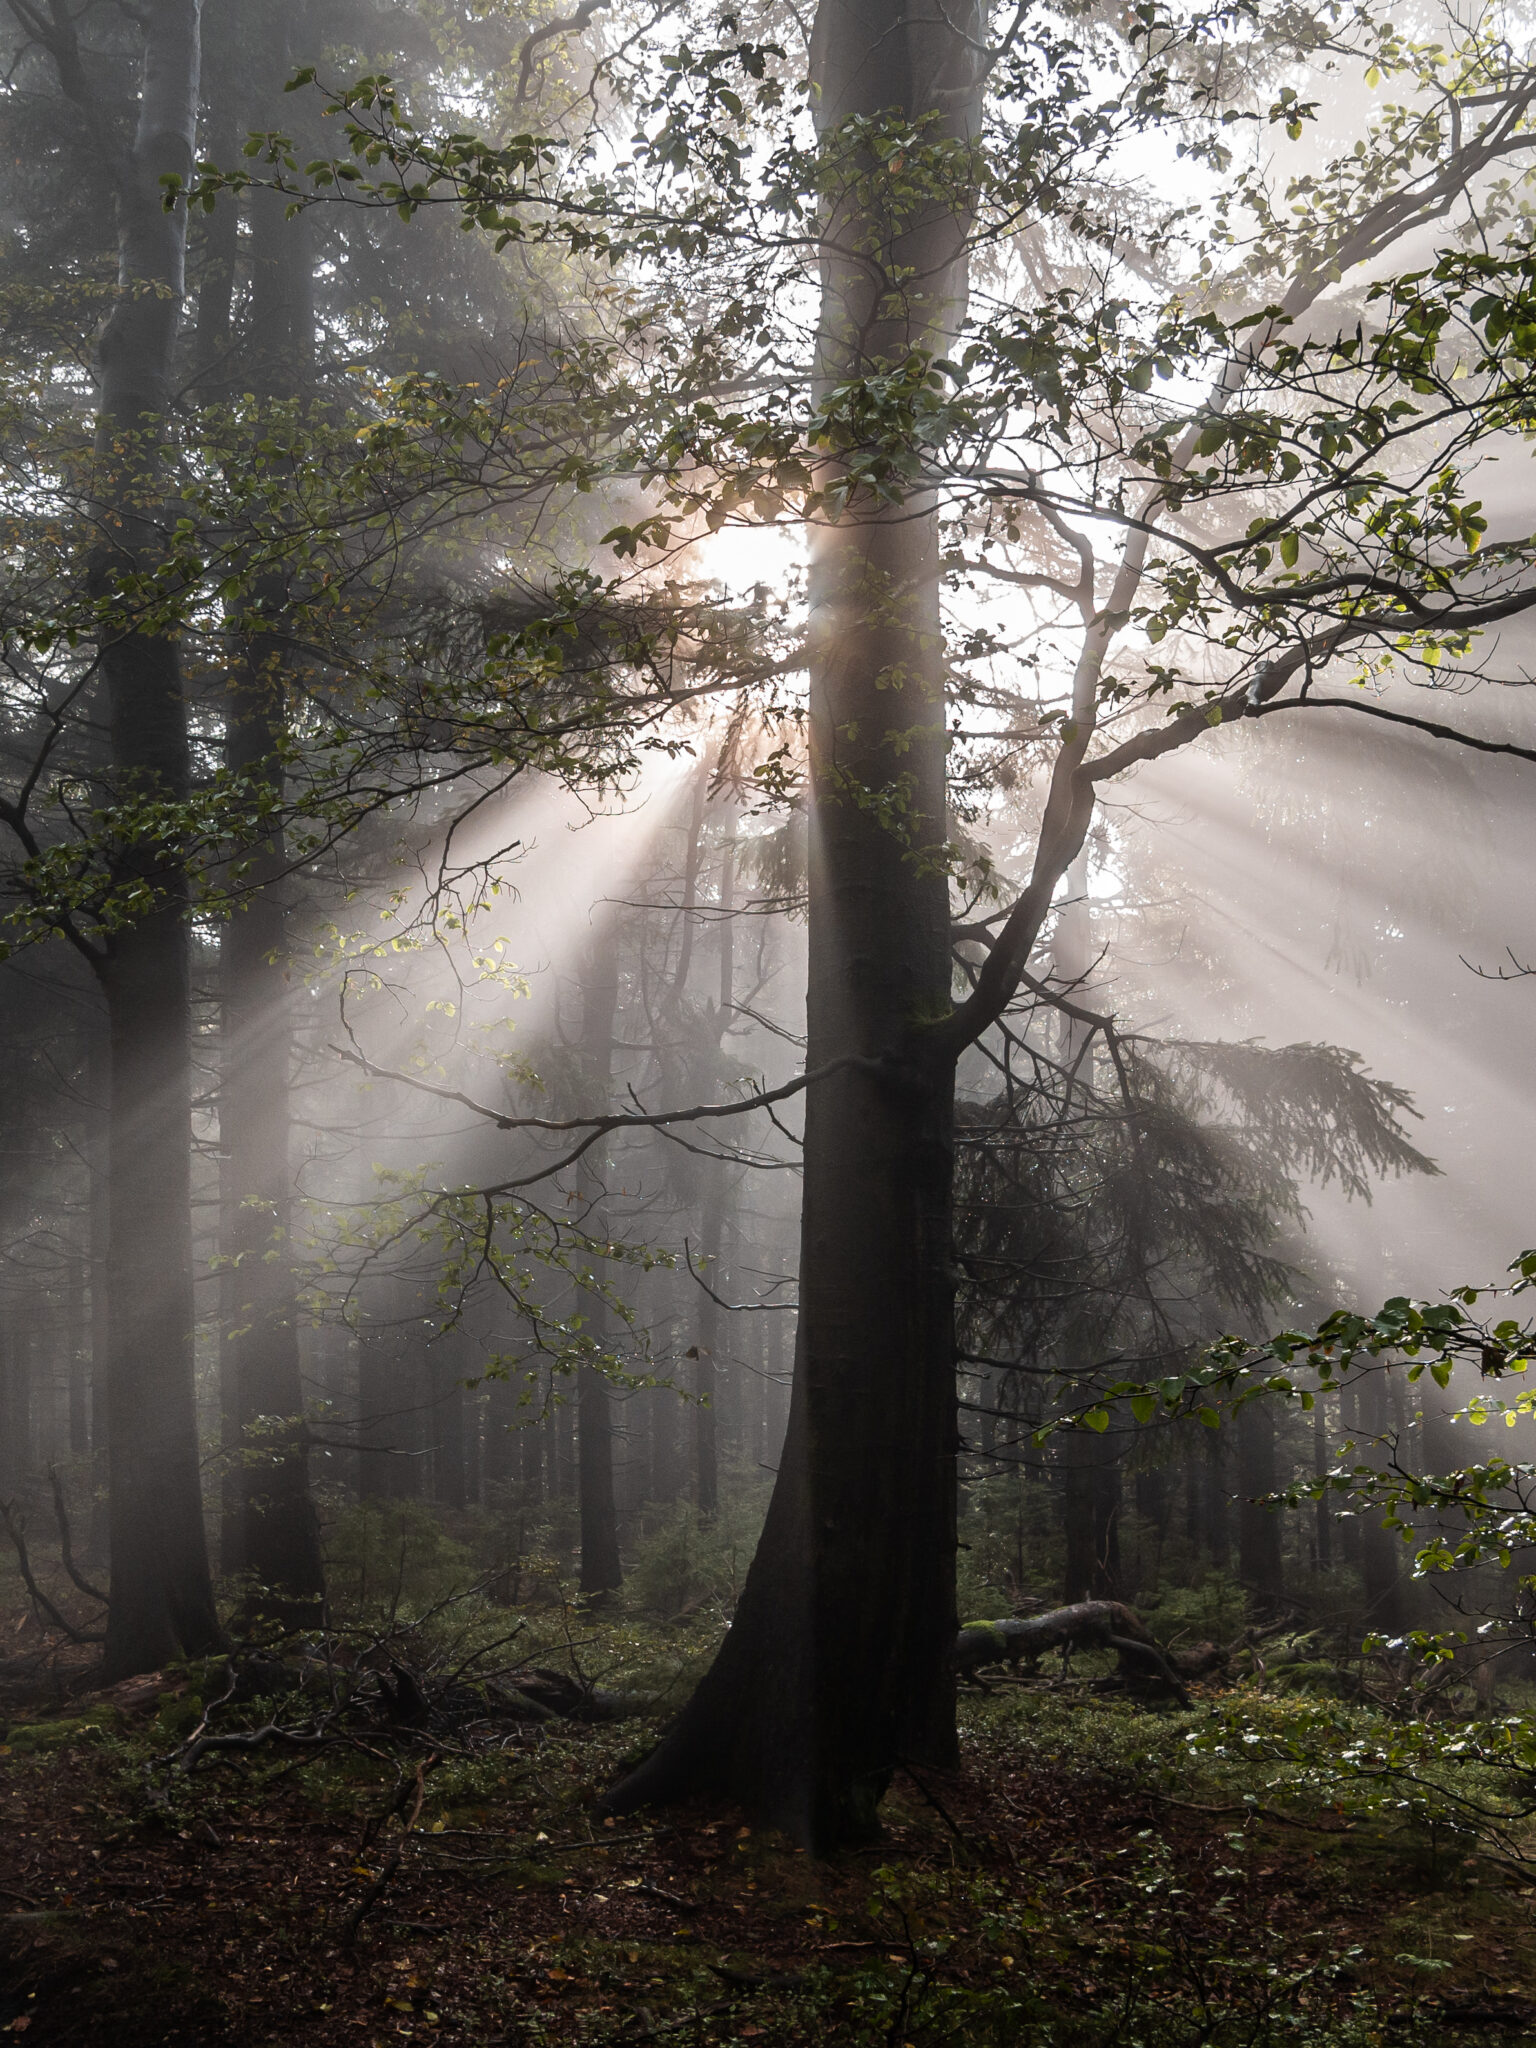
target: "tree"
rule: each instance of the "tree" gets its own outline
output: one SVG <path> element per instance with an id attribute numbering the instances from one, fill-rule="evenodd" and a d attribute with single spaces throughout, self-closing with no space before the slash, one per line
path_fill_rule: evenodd
<path id="1" fill-rule="evenodd" d="M 1527 759 L 1532 749 L 1314 684 L 1331 663 L 1364 682 L 1397 665 L 1430 675 L 1536 597 L 1525 537 L 1496 535 L 1468 490 L 1469 469 L 1528 410 L 1527 283 L 1518 251 L 1443 249 L 1428 268 L 1366 286 L 1358 274 L 1473 195 L 1485 229 L 1502 218 L 1494 173 L 1519 149 L 1536 84 L 1499 49 L 1468 38 L 1451 63 L 1368 21 L 1337 61 L 1405 76 L 1433 105 L 1386 108 L 1372 141 L 1299 186 L 1293 221 L 1254 170 L 1216 196 L 1206 250 L 1181 272 L 1169 210 L 1149 222 L 1167 290 L 1131 295 L 1113 193 L 1100 213 L 1088 185 L 1126 136 L 1166 124 L 1198 161 L 1226 170 L 1225 114 L 1209 83 L 1220 25 L 1134 21 L 1116 51 L 1130 82 L 1096 101 L 1074 45 L 1020 21 L 989 45 L 983 24 L 824 0 L 813 41 L 814 146 L 780 148 L 761 204 L 746 103 L 721 75 L 764 76 L 764 50 L 745 41 L 670 65 L 630 171 L 691 178 L 676 204 L 622 211 L 626 182 L 559 188 L 556 148 L 527 135 L 495 148 L 460 135 L 441 145 L 401 124 L 394 95 L 374 78 L 341 95 L 355 157 L 316 174 L 409 213 L 444 199 L 502 238 L 565 238 L 621 261 L 693 264 L 724 244 L 725 308 L 708 336 L 659 339 L 629 458 L 660 508 L 606 537 L 623 554 L 787 507 L 811 526 L 809 759 L 811 988 L 799 1372 L 789 1443 L 761 1548 L 723 1655 L 661 1749 L 613 1798 L 619 1808 L 696 1789 L 733 1797 L 822 1846 L 867 1833 L 884 1783 L 900 1762 L 951 1756 L 953 1378 L 949 1204 L 954 1067 L 1009 1011 L 1106 783 L 1236 721 L 1354 713 Z M 1047 787 L 1028 880 L 991 920 L 972 987 L 955 996 L 949 966 L 950 882 L 965 869 L 945 815 L 949 688 L 965 661 L 946 645 L 940 590 L 946 567 L 1037 593 L 1053 672 L 1034 695 L 955 687 L 983 716 L 956 744 L 1001 764 L 1022 754 Z M 791 333 L 808 220 L 818 248 L 821 300 L 810 375 L 775 378 L 761 406 L 723 402 L 753 381 L 750 350 Z M 1084 254 L 1071 288 L 1043 289 L 1009 251 L 1030 212 Z M 1233 58 L 1237 114 L 1257 117 L 1283 47 Z M 962 334 L 972 250 L 985 250 L 1000 288 Z M 1288 84 L 1266 111 L 1287 132 L 1310 116 Z M 968 629 L 964 659 L 994 661 L 996 641 Z M 645 318 L 623 315 L 622 345 L 644 346 Z M 1226 255 L 1246 208 L 1245 263 Z"/>
<path id="2" fill-rule="evenodd" d="M 1527 364 L 1503 368 L 1485 342 L 1477 403 L 1458 404 L 1433 356 L 1468 268 L 1457 254 L 1386 289 L 1387 317 L 1369 341 L 1290 338 L 1333 280 L 1446 210 L 1479 172 L 1516 148 L 1532 81 L 1505 78 L 1473 140 L 1446 129 L 1436 170 L 1417 178 L 1410 146 L 1390 196 L 1331 210 L 1292 257 L 1292 282 L 1279 306 L 1235 318 L 1174 309 L 1146 352 L 1113 341 L 1117 315 L 1096 302 L 1079 323 L 1064 299 L 989 322 L 956 369 L 936 361 L 961 284 L 972 210 L 961 145 L 974 134 L 982 29 L 824 0 L 815 34 L 817 118 L 852 157 L 823 162 L 821 413 L 811 442 L 863 456 L 865 498 L 817 485 L 840 517 L 813 530 L 810 744 L 812 1072 L 830 1058 L 857 1061 L 809 1092 L 800 1357 L 786 1464 L 735 1623 L 718 1661 L 656 1754 L 612 1796 L 615 1810 L 698 1790 L 739 1799 L 824 1847 L 865 1834 L 892 1769 L 953 1753 L 946 1645 L 953 1629 L 948 1117 L 955 1060 L 1005 1013 L 1092 819 L 1099 785 L 1228 721 L 1308 705 L 1314 670 L 1366 641 L 1437 652 L 1536 600 L 1523 540 L 1473 572 L 1446 564 L 1484 530 L 1429 426 L 1408 481 L 1373 471 L 1367 487 L 1339 457 L 1328 389 L 1314 431 L 1292 423 L 1328 362 L 1350 365 L 1349 442 L 1374 451 L 1419 409 L 1377 403 L 1375 380 L 1404 378 L 1456 432 L 1490 436 L 1525 405 Z M 998 926 L 969 994 L 951 1005 L 942 935 L 944 682 L 935 483 L 945 384 L 964 413 L 955 488 L 1016 534 L 1027 507 L 1078 572 L 1017 572 L 1078 611 L 1081 633 L 1030 879 Z M 1126 404 L 1150 383 L 1175 331 L 1198 331 L 1217 364 L 1205 403 L 1157 425 Z M 1147 661 L 1139 689 L 1109 671 L 1110 652 L 1133 618 L 1156 641 L 1197 632 L 1228 653 L 1228 678 L 1202 689 L 1183 670 Z M 1298 496 L 1254 516 L 1235 540 L 1191 534 L 1190 504 L 1256 496 L 1305 472 Z M 1105 747 L 1094 740 L 1119 703 L 1172 692 L 1196 699 Z M 1125 538 L 1106 579 L 1076 516 L 1109 521 Z M 871 150 L 869 121 L 893 115 L 916 129 Z M 1509 304 L 1496 290 L 1473 316 L 1506 333 Z M 1261 370 L 1276 388 L 1269 409 L 1243 395 Z M 1303 536 L 1318 565 L 1293 579 L 1267 571 L 1298 563 Z M 970 380 L 988 360 L 1010 367 L 978 393 Z M 900 183 L 921 147 L 931 182 Z M 1471 52 L 1464 91 L 1482 84 L 1483 53 Z M 1124 457 L 1106 483 L 1105 445 Z"/>
<path id="3" fill-rule="evenodd" d="M 190 1161 L 191 1099 L 190 974 L 186 879 L 149 829 L 119 844 L 114 885 L 138 905 L 136 915 L 94 943 L 71 924 L 68 933 L 86 954 L 105 997 L 110 1033 L 107 1288 L 111 1313 L 107 1392 L 112 1590 L 104 1664 L 110 1676 L 145 1669 L 220 1643 L 202 1522 L 194 1393 Z M 175 350 L 185 282 L 186 207 L 164 204 L 163 178 L 186 178 L 194 162 L 200 61 L 197 0 L 156 0 L 139 16 L 136 95 L 103 97 L 97 53 L 82 50 L 75 21 L 64 10 L 38 11 L 22 3 L 10 10 L 52 68 L 86 149 L 102 153 L 115 199 L 118 261 L 117 297 L 95 343 L 96 435 L 87 509 L 92 528 L 89 580 L 102 620 L 96 652 L 111 761 L 105 775 L 119 804 L 142 809 L 186 804 L 192 780 L 182 676 L 175 637 L 119 602 L 120 592 L 154 570 L 164 545 L 167 516 L 162 448 L 172 408 Z M 28 844 L 24 807 L 12 807 L 6 823 Z"/>

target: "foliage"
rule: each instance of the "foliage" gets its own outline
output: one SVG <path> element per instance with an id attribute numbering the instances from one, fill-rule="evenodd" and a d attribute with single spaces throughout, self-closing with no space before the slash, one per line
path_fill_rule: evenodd
<path id="1" fill-rule="evenodd" d="M 369 1619 L 386 1615 L 410 1618 L 462 1589 L 470 1564 L 466 1550 L 446 1533 L 439 1517 L 423 1502 L 407 1499 L 381 1500 L 365 1498 L 340 1508 L 325 1530 L 327 1579 L 332 1601 L 341 1613 Z"/>

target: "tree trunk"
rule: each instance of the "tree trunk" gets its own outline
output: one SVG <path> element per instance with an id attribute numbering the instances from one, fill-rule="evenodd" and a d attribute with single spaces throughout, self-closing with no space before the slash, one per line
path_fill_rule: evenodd
<path id="1" fill-rule="evenodd" d="M 821 1851 L 872 1835 L 881 1793 L 899 1764 L 954 1762 L 955 1400 L 950 1227 L 953 1056 L 924 1054 L 923 1028 L 949 1013 L 951 988 L 945 806 L 945 680 L 936 517 L 931 506 L 912 499 L 884 513 L 861 504 L 812 531 L 808 1068 L 851 1062 L 807 1092 L 797 1374 L 783 1461 L 761 1541 L 721 1654 L 662 1746 L 609 1800 L 614 1810 L 704 1792 L 728 1798 Z M 981 27 L 969 5 L 957 17 L 882 0 L 822 0 L 812 46 L 816 113 L 841 179 L 823 246 L 820 390 L 897 363 L 953 326 L 966 221 L 948 206 L 895 219 L 891 177 L 837 132 L 853 116 L 936 114 L 938 132 L 971 132 Z M 841 473 L 829 459 L 820 478 L 833 491 Z"/>
<path id="2" fill-rule="evenodd" d="M 68 1298 L 65 1310 L 65 1333 L 67 1384 L 68 1442 L 71 1459 L 85 1458 L 90 1450 L 87 1363 L 88 1260 L 78 1256 L 71 1259 L 68 1268 Z"/>
<path id="3" fill-rule="evenodd" d="M 463 1382 L 468 1372 L 467 1350 L 457 1330 L 439 1339 L 428 1352 L 432 1400 L 430 1435 L 433 1446 L 433 1498 L 439 1505 L 460 1513 L 468 1506 L 468 1476 L 466 1430 L 468 1402 Z"/>
<path id="4" fill-rule="evenodd" d="M 1402 1569 L 1403 1545 L 1396 1531 L 1384 1526 L 1380 1508 L 1368 1508 L 1358 1516 L 1360 1567 L 1364 1584 L 1366 1626 L 1377 1633 L 1395 1637 L 1407 1626 L 1405 1592 Z M 1359 1461 L 1384 1464 L 1397 1447 L 1392 1395 L 1385 1371 L 1365 1374 L 1358 1383 L 1357 1401 L 1360 1424 L 1365 1440 Z"/>
<path id="5" fill-rule="evenodd" d="M 242 602 L 225 708 L 226 764 L 267 805 L 266 821 L 240 849 L 240 895 L 222 937 L 225 1057 L 220 1096 L 220 1133 L 227 1180 L 228 1345 L 238 1441 L 239 1556 L 256 1607 L 298 1628 L 315 1622 L 323 1604 L 323 1562 L 311 1489 L 291 1248 L 289 951 L 284 887 L 287 864 L 280 813 L 289 691 L 282 627 L 288 596 L 280 578 L 268 574 Z M 251 387 L 271 401 L 292 398 L 306 389 L 315 348 L 309 234 L 304 216 L 288 221 L 277 194 L 251 194 L 251 322 L 242 356 Z M 286 50 L 278 49 L 274 64 L 286 71 Z M 257 93 L 253 111 L 264 111 L 265 94 Z"/>
<path id="6" fill-rule="evenodd" d="M 1227 1449 L 1228 1429 L 1224 1426 L 1208 1433 L 1205 1448 L 1206 1479 L 1204 1495 L 1205 1517 L 1205 1544 L 1214 1565 L 1225 1569 L 1230 1557 L 1230 1503 Z"/>
<path id="7" fill-rule="evenodd" d="M 695 1339 L 690 1347 L 693 1437 L 694 1501 L 701 1517 L 711 1520 L 718 1512 L 719 1376 L 717 1364 L 720 1312 L 711 1292 L 718 1292 L 724 1196 L 724 1169 L 719 1161 L 701 1161 L 702 1198 L 700 1216 L 699 1265 L 705 1288 L 696 1287 Z"/>
<path id="8" fill-rule="evenodd" d="M 1279 1483 L 1274 1405 L 1263 1399 L 1247 1403 L 1236 1416 L 1239 1510 L 1239 1579 L 1263 1611 L 1272 1611 L 1284 1603 L 1284 1581 L 1281 1518 L 1273 1508 L 1262 1505 L 1260 1497 L 1275 1493 Z"/>
<path id="9" fill-rule="evenodd" d="M 1063 1444 L 1064 1518 L 1066 1542 L 1064 1581 L 1067 1602 L 1123 1599 L 1119 1533 L 1123 1491 L 1118 1448 L 1111 1440 L 1084 1430 L 1067 1431 Z"/>
<path id="10" fill-rule="evenodd" d="M 580 1532 L 579 1588 L 584 1597 L 598 1597 L 622 1585 L 614 1491 L 612 1401 L 610 1385 L 601 1369 L 583 1364 L 577 1375 L 578 1493 Z M 590 1111 L 606 1108 L 612 1084 L 613 1041 L 619 992 L 616 917 L 610 906 L 600 904 L 594 911 L 594 932 L 582 966 L 582 1010 L 580 1036 L 584 1091 Z M 584 1154 L 577 1173 L 582 1196 L 582 1228 L 600 1245 L 607 1240 L 605 1172 L 607 1155 L 599 1144 Z M 593 1291 L 586 1313 L 588 1331 L 600 1350 L 612 1342 L 612 1317 L 599 1294 Z"/>
<path id="11" fill-rule="evenodd" d="M 1333 1560 L 1333 1525 L 1328 1492 L 1320 1492 L 1315 1503 L 1314 1528 L 1316 1567 L 1321 1572 L 1331 1571 Z M 1315 1479 L 1322 1480 L 1330 1467 L 1327 1419 L 1324 1406 L 1320 1401 L 1313 1409 L 1312 1434 L 1313 1474 Z"/>
<path id="12" fill-rule="evenodd" d="M 118 883 L 149 898 L 153 907 L 112 934 L 98 970 L 108 1006 L 111 1049 L 108 1284 L 111 1318 L 108 1406 L 111 1591 L 104 1674 L 116 1679 L 220 1644 L 203 1527 L 195 1401 L 190 1165 L 191 1075 L 188 893 L 185 878 L 149 837 L 128 841 L 118 865 Z M 171 409 L 176 335 L 184 286 L 185 210 L 162 205 L 161 176 L 189 173 L 194 158 L 200 51 L 198 0 L 154 0 L 140 12 L 143 53 L 137 132 L 119 186 L 119 297 L 98 341 L 97 509 L 101 532 L 92 578 L 104 597 L 153 560 L 158 545 L 159 447 Z M 185 801 L 191 786 L 182 676 L 175 641 L 125 625 L 105 635 L 99 654 L 107 701 L 113 793 L 118 801 Z"/>
<path id="13" fill-rule="evenodd" d="M 24 1346 L 19 1335 L 20 1323 L 14 1303 L 7 1301 L 0 1327 L 0 1496 L 11 1497 L 20 1490 L 26 1471 L 26 1449 L 30 1423 L 26 1392 Z"/>

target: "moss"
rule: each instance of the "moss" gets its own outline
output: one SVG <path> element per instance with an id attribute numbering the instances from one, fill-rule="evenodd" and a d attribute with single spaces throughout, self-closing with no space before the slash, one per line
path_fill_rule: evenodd
<path id="1" fill-rule="evenodd" d="M 6 1746 L 16 1753 L 32 1754 L 54 1750 L 77 1744 L 96 1745 L 106 1741 L 106 1732 L 97 1721 L 81 1718 L 66 1718 L 22 1724 L 13 1727 L 6 1738 Z"/>

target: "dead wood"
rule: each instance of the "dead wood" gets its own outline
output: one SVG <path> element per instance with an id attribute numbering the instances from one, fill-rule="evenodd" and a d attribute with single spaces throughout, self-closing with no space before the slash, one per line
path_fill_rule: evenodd
<path id="1" fill-rule="evenodd" d="M 23 1524 L 16 1502 L 0 1502 L 0 1523 L 16 1551 L 20 1573 L 35 1610 L 46 1617 L 75 1644 L 102 1642 L 103 1636 L 77 1630 L 39 1587 L 33 1574 Z"/>
<path id="2" fill-rule="evenodd" d="M 968 1625 L 958 1633 L 954 1654 L 957 1673 L 983 1683 L 977 1674 L 987 1666 L 1006 1664 L 1015 1671 L 1023 1660 L 1033 1668 L 1047 1651 L 1059 1651 L 1065 1666 L 1076 1648 L 1114 1649 L 1124 1676 L 1155 1676 L 1185 1705 L 1190 1704 L 1182 1673 L 1131 1607 L 1116 1601 L 1091 1601 L 1076 1603 L 1042 1613 Z"/>

